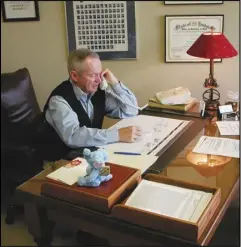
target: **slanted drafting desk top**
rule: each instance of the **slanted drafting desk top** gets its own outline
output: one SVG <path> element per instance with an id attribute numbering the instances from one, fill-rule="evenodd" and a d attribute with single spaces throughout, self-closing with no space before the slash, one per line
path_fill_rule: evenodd
<path id="1" fill-rule="evenodd" d="M 211 219 L 208 226 L 198 242 L 187 241 L 183 239 L 149 229 L 113 219 L 110 214 L 106 214 L 98 212 L 85 208 L 72 205 L 68 203 L 41 195 L 41 187 L 45 180 L 46 175 L 69 161 L 62 160 L 53 166 L 48 168 L 30 180 L 21 185 L 17 188 L 16 199 L 25 204 L 25 216 L 29 231 L 38 243 L 43 242 L 43 239 L 49 240 L 53 229 L 53 222 L 61 222 L 65 225 L 69 225 L 88 232 L 100 237 L 108 238 L 110 244 L 121 245 L 137 245 L 141 244 L 152 245 L 159 245 L 177 244 L 177 246 L 185 245 L 207 245 L 210 241 L 232 200 L 239 185 L 239 159 L 232 159 L 216 174 L 211 176 L 203 175 L 190 163 L 185 158 L 186 153 L 194 147 L 200 136 L 205 134 L 207 130 L 202 128 L 206 122 L 203 119 L 189 119 L 194 121 L 194 128 L 190 128 L 185 132 L 162 155 L 153 166 L 152 169 L 156 171 L 161 170 L 161 174 L 167 177 L 189 182 L 194 182 L 203 185 L 208 185 L 221 188 L 221 202 L 217 211 Z M 216 127 L 212 125 L 212 128 L 209 134 L 214 135 L 219 135 Z M 165 117 L 175 117 L 170 115 L 161 115 Z M 165 163 L 164 168 L 161 163 Z"/>

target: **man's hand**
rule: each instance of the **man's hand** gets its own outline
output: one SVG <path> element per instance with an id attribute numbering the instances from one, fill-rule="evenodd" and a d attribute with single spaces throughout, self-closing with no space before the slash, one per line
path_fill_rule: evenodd
<path id="1" fill-rule="evenodd" d="M 109 84 L 112 86 L 117 84 L 118 82 L 118 80 L 114 75 L 109 69 L 105 69 L 103 72 L 102 70 L 101 77 L 104 77 L 108 83 Z"/>
<path id="2" fill-rule="evenodd" d="M 125 142 L 130 143 L 139 141 L 141 139 L 142 133 L 141 128 L 137 126 L 129 126 L 127 127 L 121 128 L 118 130 L 119 134 L 119 141 L 121 142 Z"/>

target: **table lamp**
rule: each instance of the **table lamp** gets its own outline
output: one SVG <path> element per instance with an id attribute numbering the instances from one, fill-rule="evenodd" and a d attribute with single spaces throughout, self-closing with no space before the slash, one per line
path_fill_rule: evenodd
<path id="1" fill-rule="evenodd" d="M 193 153 L 191 149 L 186 155 L 186 159 L 192 164 L 193 164 L 195 169 L 201 174 L 206 177 L 214 176 L 218 174 L 224 167 L 224 166 L 233 158 L 224 156 L 208 154 L 194 153 Z M 211 120 L 208 120 L 205 125 L 204 128 L 204 135 L 207 136 L 215 136 L 217 131 L 217 124 Z"/>
<path id="2" fill-rule="evenodd" d="M 187 54 L 191 55 L 191 56 L 203 58 L 210 59 L 210 67 L 209 78 L 205 78 L 204 87 L 209 89 L 204 92 L 202 96 L 205 103 L 205 110 L 217 110 L 219 105 L 220 93 L 216 89 L 218 86 L 216 79 L 214 77 L 214 59 L 226 58 L 235 57 L 238 53 L 232 45 L 227 39 L 223 33 L 219 32 L 213 32 L 214 28 L 211 26 L 211 32 L 207 32 L 200 35 L 200 36 L 188 50 L 187 49 Z"/>
<path id="3" fill-rule="evenodd" d="M 202 175 L 206 177 L 216 176 L 225 166 L 232 158 L 231 157 L 217 156 L 219 155 L 204 154 L 194 153 L 191 151 L 187 153 L 186 158 L 191 164 L 193 164 L 195 169 Z"/>

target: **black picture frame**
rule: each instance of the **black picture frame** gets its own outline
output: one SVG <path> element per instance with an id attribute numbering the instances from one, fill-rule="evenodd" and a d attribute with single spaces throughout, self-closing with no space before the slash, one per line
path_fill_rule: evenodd
<path id="1" fill-rule="evenodd" d="M 2 9 L 3 22 L 14 22 L 31 21 L 39 21 L 40 19 L 39 10 L 38 1 L 30 1 L 31 3 L 29 4 L 33 4 L 35 13 L 34 15 L 35 15 L 34 17 L 30 16 L 20 17 L 9 16 L 8 17 L 6 8 L 10 1 L 1 1 Z M 16 5 L 16 9 L 17 7 L 18 4 L 20 6 L 22 1 L 18 1 L 18 3 L 17 4 L 15 0 L 15 3 L 12 5 Z"/>
<path id="2" fill-rule="evenodd" d="M 170 49 L 170 42 L 171 44 L 169 33 L 170 32 L 167 26 L 168 24 L 168 19 L 183 18 L 189 19 L 190 20 L 193 18 L 197 19 L 198 18 L 206 19 L 210 17 L 217 17 L 221 18 L 221 28 L 220 32 L 224 33 L 224 15 L 222 14 L 214 14 L 210 15 L 204 14 L 203 15 L 199 14 L 200 15 L 166 15 L 164 16 L 165 20 L 165 30 L 164 28 L 165 35 L 164 33 L 165 41 L 165 50 L 164 57 L 165 63 L 209 63 L 209 59 L 204 59 L 193 57 L 194 58 L 187 60 L 183 59 L 177 60 L 179 59 L 169 59 L 169 54 L 168 50 Z M 217 63 L 221 63 L 222 61 L 222 59 L 215 59 L 214 62 Z"/>
<path id="3" fill-rule="evenodd" d="M 223 1 L 164 1 L 164 5 L 200 5 L 213 4 L 217 5 L 215 4 L 222 4 L 225 2 Z"/>
<path id="4" fill-rule="evenodd" d="M 128 49 L 124 51 L 97 51 L 98 55 L 99 55 L 101 60 L 133 59 L 137 59 L 136 36 L 135 5 L 135 1 L 126 1 L 126 5 L 127 23 L 126 22 L 127 28 L 127 34 L 126 36 L 128 40 Z M 78 48 L 78 45 L 76 40 L 75 29 L 74 11 L 76 11 L 74 7 L 73 1 L 65 1 L 65 9 L 66 25 L 68 53 L 69 52 Z M 116 25 L 116 21 L 114 18 L 114 23 L 107 25 Z M 106 3 L 102 3 L 97 5 L 101 8 L 101 4 L 102 6 Z M 117 42 L 113 42 L 112 47 L 117 44 Z M 113 5 L 117 5 L 114 2 Z M 82 25 L 79 22 L 78 25 Z M 123 7 L 121 2 L 121 7 Z M 116 41 L 115 38 L 114 41 Z M 84 0 L 83 3 L 84 5 Z M 106 1 L 101 1 L 104 2 Z"/>

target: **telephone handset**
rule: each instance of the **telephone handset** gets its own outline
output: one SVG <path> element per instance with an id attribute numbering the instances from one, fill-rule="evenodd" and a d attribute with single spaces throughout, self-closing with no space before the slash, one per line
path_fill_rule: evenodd
<path id="1" fill-rule="evenodd" d="M 109 86 L 107 82 L 103 76 L 102 78 L 102 82 L 100 84 L 100 88 L 101 90 L 105 90 L 106 92 L 110 94 L 116 98 L 124 104 L 125 104 L 139 110 L 142 110 L 142 108 L 134 106 L 134 105 L 129 104 L 122 99 L 122 98 L 117 95 L 112 91 L 111 90 L 107 90 L 107 89 Z"/>
<path id="2" fill-rule="evenodd" d="M 103 76 L 102 81 L 100 84 L 100 89 L 102 90 L 106 90 L 108 88 L 108 84 L 104 77 Z"/>

